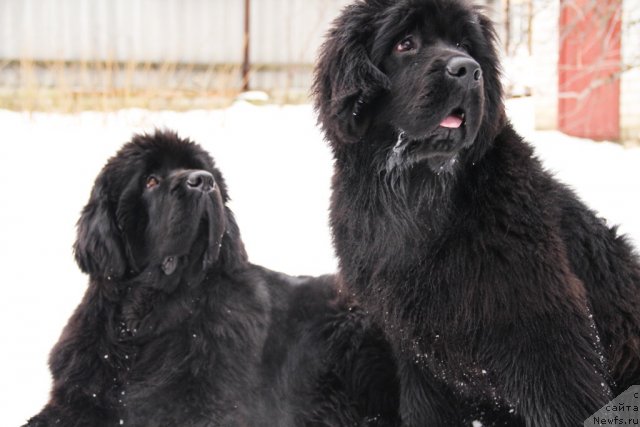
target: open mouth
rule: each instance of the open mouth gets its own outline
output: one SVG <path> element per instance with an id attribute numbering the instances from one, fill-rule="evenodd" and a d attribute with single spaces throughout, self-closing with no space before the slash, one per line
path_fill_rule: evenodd
<path id="1" fill-rule="evenodd" d="M 439 127 L 452 129 L 456 129 L 464 126 L 465 122 L 465 115 L 464 110 L 458 107 L 453 110 L 443 119 L 439 125 Z"/>
<path id="2" fill-rule="evenodd" d="M 438 126 L 427 135 L 415 138 L 399 127 L 397 141 L 391 150 L 387 159 L 386 169 L 389 170 L 401 165 L 407 165 L 428 159 L 442 163 L 443 159 L 446 160 L 452 158 L 460 147 L 461 142 L 466 136 L 467 131 L 466 126 L 466 112 L 460 107 L 456 107 L 449 112 L 441 121 Z"/>

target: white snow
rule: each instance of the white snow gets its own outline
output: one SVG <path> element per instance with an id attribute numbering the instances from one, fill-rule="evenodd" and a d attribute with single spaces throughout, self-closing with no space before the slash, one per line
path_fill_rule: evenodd
<path id="1" fill-rule="evenodd" d="M 87 278 L 76 268 L 71 251 L 78 214 L 87 199 L 95 177 L 107 159 L 135 132 L 152 130 L 156 127 L 176 129 L 182 137 L 191 137 L 212 153 L 225 176 L 233 199 L 232 203 L 251 261 L 292 274 L 319 274 L 334 271 L 336 267 L 327 220 L 332 157 L 318 129 L 310 106 L 255 106 L 240 102 L 224 111 L 156 112 L 130 110 L 107 114 L 92 112 L 70 115 L 0 111 L 0 124 L 3 140 L 0 144 L 0 275 L 3 281 L 0 288 L 0 425 L 19 425 L 39 410 L 46 401 L 50 383 L 46 362 L 48 353 L 84 291 Z M 509 103 L 512 120 L 519 131 L 536 143 L 537 151 L 549 169 L 556 171 L 559 178 L 573 186 L 585 201 L 613 224 L 618 224 L 639 245 L 640 225 L 638 186 L 640 182 L 640 149 L 625 149 L 618 145 L 571 138 L 556 132 L 533 132 L 531 102 L 525 99 Z"/>

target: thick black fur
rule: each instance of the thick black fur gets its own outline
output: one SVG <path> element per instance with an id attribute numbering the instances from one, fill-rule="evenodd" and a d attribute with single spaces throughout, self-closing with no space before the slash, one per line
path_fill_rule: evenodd
<path id="1" fill-rule="evenodd" d="M 365 313 L 337 288 L 334 275 L 314 279 L 301 277 L 293 278 L 265 270 L 264 276 L 269 283 L 272 296 L 272 323 L 263 356 L 260 395 L 248 425 L 264 427 L 281 426 L 345 427 L 368 426 L 386 427 L 399 426 L 399 389 L 396 364 L 391 349 L 382 332 Z"/>
<path id="2" fill-rule="evenodd" d="M 229 196 L 222 176 L 209 155 L 202 148 L 169 132 L 135 136 L 107 163 L 97 178 L 89 200 L 81 215 L 74 250 L 79 267 L 90 276 L 89 287 L 49 357 L 54 389 L 45 408 L 28 422 L 27 426 L 182 426 L 396 426 L 399 395 L 393 356 L 380 330 L 365 317 L 360 309 L 339 294 L 334 276 L 295 278 L 249 264 L 235 219 L 226 205 Z"/>
<path id="3" fill-rule="evenodd" d="M 228 198 L 224 182 L 210 156 L 194 144 L 180 140 L 175 134 L 158 134 L 135 137 L 110 159 L 97 178 L 89 200 L 79 219 L 74 250 L 79 267 L 90 276 L 89 285 L 84 298 L 69 321 L 50 356 L 50 366 L 54 382 L 49 403 L 40 414 L 30 420 L 28 426 L 112 426 L 120 424 L 134 426 L 179 426 L 238 425 L 247 412 L 260 362 L 260 350 L 267 337 L 269 322 L 269 300 L 266 284 L 255 271 L 246 268 L 247 259 L 233 216 L 225 205 Z M 214 179 L 214 187 L 208 192 L 191 190 L 187 184 L 189 173 L 206 170 Z M 147 189 L 147 180 L 153 175 L 159 184 Z"/>
<path id="4" fill-rule="evenodd" d="M 360 0 L 345 8 L 328 34 L 317 65 L 314 86 L 317 113 L 335 157 L 331 221 L 342 281 L 384 330 L 396 353 L 401 385 L 401 415 L 405 426 L 465 426 L 473 419 L 482 419 L 486 425 L 577 426 L 616 394 L 640 382 L 640 266 L 631 246 L 543 168 L 531 149 L 512 128 L 505 115 L 493 26 L 480 10 L 461 0 Z M 467 63 L 466 71 L 448 71 L 454 60 Z M 452 115 L 463 121 L 460 127 L 444 126 Z"/>

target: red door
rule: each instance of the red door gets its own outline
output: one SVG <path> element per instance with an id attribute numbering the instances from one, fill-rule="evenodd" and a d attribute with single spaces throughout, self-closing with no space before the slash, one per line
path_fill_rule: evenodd
<path id="1" fill-rule="evenodd" d="M 594 139 L 618 140 L 620 135 L 619 121 L 621 53 L 621 24 L 622 0 L 561 0 L 560 24 L 559 91 L 558 125 L 561 131 L 571 135 Z"/>

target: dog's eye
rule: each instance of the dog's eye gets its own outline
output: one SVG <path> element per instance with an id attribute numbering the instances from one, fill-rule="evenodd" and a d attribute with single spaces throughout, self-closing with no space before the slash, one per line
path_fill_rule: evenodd
<path id="1" fill-rule="evenodd" d="M 468 42 L 466 41 L 463 41 L 456 43 L 456 48 L 469 52 L 470 50 L 470 46 Z"/>
<path id="2" fill-rule="evenodd" d="M 398 52 L 407 52 L 412 50 L 415 49 L 416 45 L 414 41 L 413 36 L 408 36 L 404 38 L 395 46 L 395 51 Z"/>
<path id="3" fill-rule="evenodd" d="M 158 185 L 159 183 L 159 179 L 152 175 L 146 179 L 146 188 L 149 189 L 154 187 Z"/>

